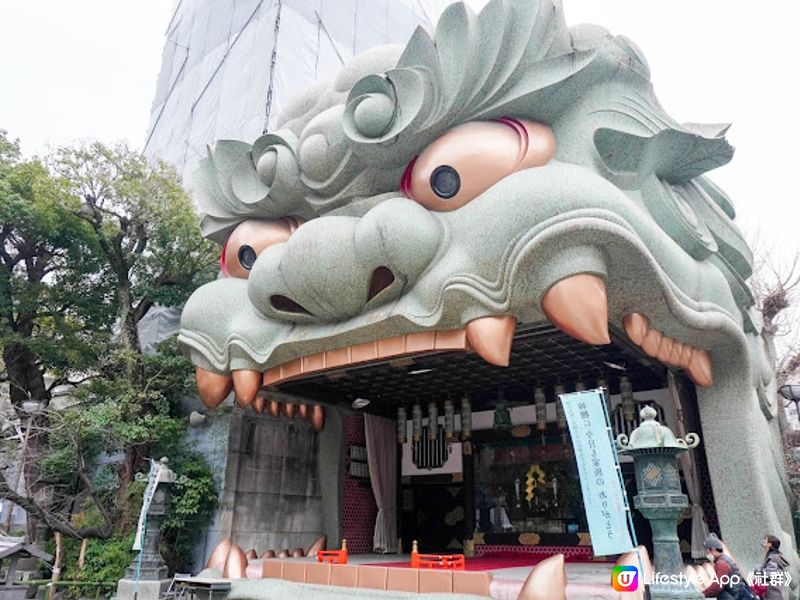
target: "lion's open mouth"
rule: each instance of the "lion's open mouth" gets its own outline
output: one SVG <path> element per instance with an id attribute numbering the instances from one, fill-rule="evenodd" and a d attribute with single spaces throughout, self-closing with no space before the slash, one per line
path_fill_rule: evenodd
<path id="1" fill-rule="evenodd" d="M 404 364 L 402 358 L 411 361 L 434 355 L 460 353 L 475 354 L 493 367 L 508 367 L 512 360 L 512 348 L 517 330 L 517 318 L 509 315 L 483 317 L 472 320 L 464 328 L 432 330 L 398 335 L 313 353 L 295 358 L 261 371 L 249 369 L 234 370 L 230 375 L 216 374 L 201 368 L 197 368 L 197 384 L 203 402 L 210 407 L 218 406 L 233 389 L 237 404 L 243 407 L 252 405 L 256 412 L 263 412 L 267 404 L 262 389 L 276 389 L 284 384 L 326 376 L 329 380 L 353 367 L 362 367 L 377 363 Z M 609 334 L 604 284 L 599 277 L 584 274 L 568 278 L 555 285 L 544 297 L 543 308 L 551 323 L 563 332 L 588 346 L 602 347 L 613 342 Z M 625 316 L 622 324 L 626 337 L 647 356 L 669 368 L 684 369 L 691 380 L 698 385 L 707 387 L 713 384 L 711 361 L 707 351 L 678 341 L 651 326 L 646 316 L 633 311 Z"/>

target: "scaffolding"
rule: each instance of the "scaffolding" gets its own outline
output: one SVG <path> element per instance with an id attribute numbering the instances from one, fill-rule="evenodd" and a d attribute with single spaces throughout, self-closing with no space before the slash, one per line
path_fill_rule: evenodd
<path id="1" fill-rule="evenodd" d="M 160 73 L 144 152 L 173 164 L 189 183 L 198 160 L 205 156 L 207 145 L 219 139 L 253 140 L 273 126 L 282 106 L 291 96 L 310 84 L 332 79 L 347 60 L 369 48 L 385 44 L 404 44 L 417 26 L 431 27 L 450 0 L 237 0 L 231 3 L 208 0 L 176 0 L 172 17 L 167 29 Z"/>

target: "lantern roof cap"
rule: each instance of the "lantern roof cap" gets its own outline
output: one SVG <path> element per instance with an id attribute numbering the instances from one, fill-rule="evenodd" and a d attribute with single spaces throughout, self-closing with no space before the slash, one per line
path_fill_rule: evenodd
<path id="1" fill-rule="evenodd" d="M 687 433 L 685 439 L 676 437 L 672 430 L 656 421 L 657 413 L 655 409 L 646 405 L 640 412 L 642 423 L 629 436 L 621 434 L 617 437 L 616 444 L 619 452 L 625 454 L 666 453 L 677 454 L 696 447 L 699 443 L 699 436 L 694 433 Z"/>

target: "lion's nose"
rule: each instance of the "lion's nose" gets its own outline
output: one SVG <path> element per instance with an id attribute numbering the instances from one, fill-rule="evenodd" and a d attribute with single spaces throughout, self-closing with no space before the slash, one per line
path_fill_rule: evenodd
<path id="1" fill-rule="evenodd" d="M 373 272 L 369 282 L 367 298 L 367 305 L 374 298 L 393 284 L 396 279 L 393 272 L 388 268 L 384 266 L 379 266 Z M 290 298 L 280 294 L 270 295 L 270 303 L 275 310 L 280 312 L 311 315 L 311 313 L 302 306 Z"/>
<path id="2" fill-rule="evenodd" d="M 267 317 L 296 322 L 323 321 L 339 321 L 351 318 L 373 307 L 395 299 L 412 287 L 436 254 L 441 236 L 441 226 L 436 217 L 414 202 L 402 197 L 382 202 L 361 218 L 339 216 L 321 217 L 305 223 L 284 243 L 267 248 L 256 261 L 250 273 L 248 288 L 250 300 Z"/>

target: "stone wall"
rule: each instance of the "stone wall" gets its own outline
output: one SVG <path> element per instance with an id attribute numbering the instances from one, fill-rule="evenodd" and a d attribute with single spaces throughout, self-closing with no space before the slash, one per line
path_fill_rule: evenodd
<path id="1" fill-rule="evenodd" d="M 201 570 L 217 543 L 229 535 L 227 531 L 220 532 L 224 503 L 226 469 L 231 418 L 231 406 L 225 406 L 217 410 L 207 412 L 197 398 L 187 398 L 184 403 L 184 410 L 187 415 L 192 411 L 199 411 L 206 414 L 206 419 L 200 426 L 187 428 L 183 441 L 185 446 L 203 455 L 212 470 L 221 506 L 215 513 L 213 522 L 201 533 L 192 556 L 192 566 L 195 571 Z"/>
<path id="2" fill-rule="evenodd" d="M 317 467 L 319 438 L 308 422 L 298 419 L 274 418 L 235 408 L 230 420 L 230 432 L 222 502 L 215 534 L 208 536 L 205 553 L 206 559 L 218 541 L 228 537 L 245 550 L 255 549 L 259 555 L 268 549 L 306 548 L 323 533 L 322 501 Z"/>
<path id="3" fill-rule="evenodd" d="M 213 413 L 202 426 L 188 431 L 185 442 L 204 455 L 214 470 L 221 503 L 213 522 L 200 538 L 193 557 L 195 572 L 202 568 L 218 543 L 228 537 L 245 550 L 253 548 L 260 554 L 269 549 L 280 550 L 301 547 L 305 549 L 322 534 L 327 535 L 330 548 L 337 548 L 342 536 L 343 477 L 342 466 L 345 449 L 343 416 L 334 407 L 326 407 L 326 422 L 322 433 L 316 434 L 308 423 L 299 419 L 274 418 L 229 406 Z"/>
<path id="4" fill-rule="evenodd" d="M 322 503 L 317 467 L 318 437 L 309 423 L 299 419 L 272 418 L 268 416 L 245 413 L 237 445 L 231 444 L 229 457 L 238 451 L 238 472 L 233 512 L 232 539 L 244 549 L 255 548 L 259 554 L 268 549 L 307 547 L 321 535 L 323 530 Z"/>
<path id="5" fill-rule="evenodd" d="M 323 516 L 323 530 L 328 540 L 328 549 L 338 549 L 340 541 L 344 537 L 342 533 L 343 497 L 344 485 L 342 474 L 345 449 L 344 425 L 346 417 L 334 407 L 326 406 L 326 412 L 325 427 L 319 435 L 319 451 L 318 466 Z"/>

